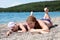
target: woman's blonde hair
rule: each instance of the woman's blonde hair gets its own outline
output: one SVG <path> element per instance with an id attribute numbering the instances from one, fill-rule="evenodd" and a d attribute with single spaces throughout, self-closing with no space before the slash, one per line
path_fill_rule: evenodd
<path id="1" fill-rule="evenodd" d="M 33 28 L 38 29 L 36 28 L 40 29 L 40 26 L 38 22 L 34 16 L 29 16 L 26 21 L 27 22 L 35 22 L 35 27 Z"/>
<path id="2" fill-rule="evenodd" d="M 26 21 L 29 22 L 36 22 L 37 21 L 35 17 L 33 16 L 29 16 Z"/>

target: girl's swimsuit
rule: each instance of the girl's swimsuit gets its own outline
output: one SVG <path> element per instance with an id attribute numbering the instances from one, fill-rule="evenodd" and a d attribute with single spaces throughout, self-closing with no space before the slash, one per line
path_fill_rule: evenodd
<path id="1" fill-rule="evenodd" d="M 28 30 L 27 25 L 23 25 L 25 28 L 27 32 Z M 18 25 L 18 30 L 23 30 L 19 27 Z"/>

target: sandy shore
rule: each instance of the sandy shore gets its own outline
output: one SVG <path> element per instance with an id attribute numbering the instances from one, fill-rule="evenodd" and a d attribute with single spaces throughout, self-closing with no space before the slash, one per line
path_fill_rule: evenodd
<path id="1" fill-rule="evenodd" d="M 0 40 L 60 40 L 60 17 L 55 17 L 57 18 L 52 18 L 52 21 L 54 25 L 59 25 L 57 26 L 56 26 L 50 29 L 50 32 L 46 34 L 36 34 L 38 33 L 32 34 L 28 32 L 24 33 L 18 33 L 16 32 L 11 34 L 10 36 L 6 37 L 6 34 L 4 34 L 8 31 L 7 24 L 0 24 Z"/>

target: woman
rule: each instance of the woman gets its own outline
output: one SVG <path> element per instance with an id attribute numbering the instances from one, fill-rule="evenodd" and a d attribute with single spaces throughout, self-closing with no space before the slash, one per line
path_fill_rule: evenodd
<path id="1" fill-rule="evenodd" d="M 53 26 L 52 25 L 51 19 L 48 13 L 48 11 L 49 11 L 47 7 L 45 9 L 44 7 L 45 14 L 43 19 L 39 20 L 38 20 L 33 16 L 32 15 L 28 17 L 28 20 L 27 18 L 26 22 L 28 25 L 29 28 L 30 26 L 30 30 L 28 31 L 33 32 L 37 32 L 44 33 L 48 33 L 50 31 L 49 28 L 49 27 Z"/>

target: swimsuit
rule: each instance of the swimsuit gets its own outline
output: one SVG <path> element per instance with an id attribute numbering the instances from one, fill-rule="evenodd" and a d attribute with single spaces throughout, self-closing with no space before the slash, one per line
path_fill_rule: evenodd
<path id="1" fill-rule="evenodd" d="M 23 25 L 25 28 L 27 32 L 28 30 L 27 25 Z M 19 27 L 18 25 L 18 30 L 23 30 Z"/>
<path id="2" fill-rule="evenodd" d="M 50 19 L 42 19 L 40 20 L 45 20 L 49 22 L 50 23 L 51 23 Z"/>

